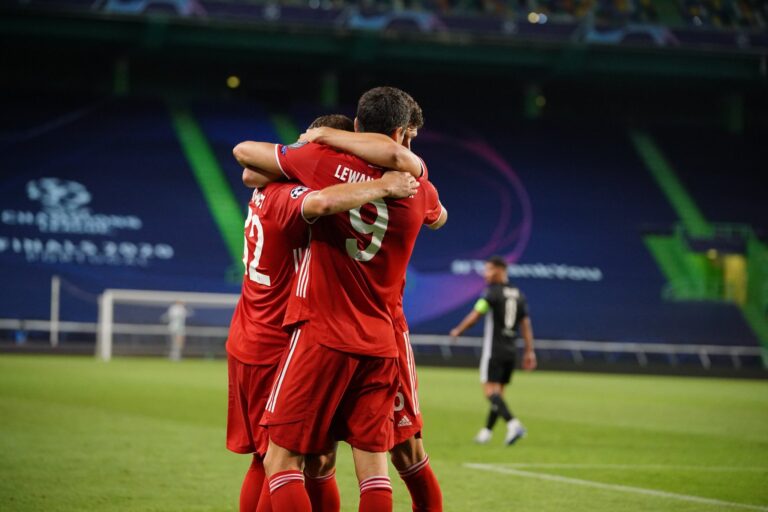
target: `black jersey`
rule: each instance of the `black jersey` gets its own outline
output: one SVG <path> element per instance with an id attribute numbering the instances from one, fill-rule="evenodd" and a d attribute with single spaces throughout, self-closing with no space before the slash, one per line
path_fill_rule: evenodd
<path id="1" fill-rule="evenodd" d="M 528 307 L 525 297 L 519 289 L 509 284 L 492 284 L 486 290 L 484 296 L 478 303 L 475 309 L 486 314 L 482 358 L 514 359 L 516 352 L 516 342 L 521 336 L 519 330 L 520 324 L 528 315 Z"/>

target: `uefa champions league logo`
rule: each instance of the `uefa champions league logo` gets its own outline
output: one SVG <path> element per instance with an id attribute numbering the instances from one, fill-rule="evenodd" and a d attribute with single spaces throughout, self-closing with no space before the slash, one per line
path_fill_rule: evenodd
<path id="1" fill-rule="evenodd" d="M 156 260 L 168 260 L 174 258 L 174 249 L 169 243 L 140 241 L 121 233 L 141 231 L 143 224 L 141 218 L 130 214 L 93 212 L 91 206 L 94 195 L 82 183 L 56 177 L 41 177 L 26 182 L 26 196 L 28 200 L 38 204 L 38 208 L 9 208 L 0 210 L 0 255 L 22 256 L 27 262 L 124 266 L 146 266 Z M 23 199 L 23 193 L 19 192 L 15 197 Z"/>
<path id="2" fill-rule="evenodd" d="M 64 180 L 57 178 L 46 177 L 35 180 L 32 180 L 27 183 L 27 194 L 29 199 L 35 201 L 40 201 L 44 209 L 51 210 L 73 212 L 80 209 L 91 201 L 91 195 L 83 184 L 74 181 Z"/>
<path id="3" fill-rule="evenodd" d="M 41 205 L 38 210 L 21 208 L 17 209 L 10 208 L 0 211 L 0 224 L 19 227 L 36 228 L 41 233 L 65 233 L 69 234 L 113 236 L 120 230 L 141 230 L 143 223 L 137 215 L 130 215 L 93 212 L 90 206 L 94 195 L 82 183 L 57 177 L 41 177 L 26 182 L 26 198 Z"/>

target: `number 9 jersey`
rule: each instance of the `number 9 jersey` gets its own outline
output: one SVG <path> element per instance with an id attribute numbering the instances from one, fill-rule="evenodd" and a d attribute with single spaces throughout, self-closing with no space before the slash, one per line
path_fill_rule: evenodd
<path id="1" fill-rule="evenodd" d="M 344 352 L 379 357 L 398 357 L 398 349 L 393 320 L 401 300 L 402 285 L 417 236 L 422 225 L 437 222 L 442 210 L 437 192 L 427 179 L 420 179 L 421 186 L 415 196 L 401 200 L 383 199 L 346 212 L 321 218 L 311 226 L 311 246 L 296 277 L 284 323 L 285 327 L 306 321 L 316 343 Z M 299 143 L 289 146 L 276 145 L 276 157 L 283 174 L 315 190 L 340 183 L 368 181 L 381 177 L 384 171 L 355 156 L 339 152 L 330 147 L 312 143 Z"/>

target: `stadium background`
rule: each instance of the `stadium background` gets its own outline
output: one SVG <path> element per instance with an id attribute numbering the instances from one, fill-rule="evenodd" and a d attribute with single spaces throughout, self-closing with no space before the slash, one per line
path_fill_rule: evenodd
<path id="1" fill-rule="evenodd" d="M 60 319 L 85 325 L 96 322 L 98 295 L 108 288 L 238 293 L 241 268 L 243 211 L 248 198 L 230 148 L 241 139 L 291 142 L 317 114 L 339 112 L 352 116 L 357 96 L 369 87 L 387 83 L 407 90 L 422 104 L 427 122 L 413 148 L 425 158 L 451 218 L 444 230 L 421 234 L 409 270 L 405 304 L 412 331 L 427 341 L 416 349 L 421 363 L 474 364 L 477 346 L 445 348 L 433 335 L 444 335 L 464 315 L 483 288 L 478 263 L 493 253 L 511 260 L 511 277 L 528 295 L 536 338 L 556 342 L 540 353 L 541 367 L 765 377 L 763 348 L 768 342 L 768 211 L 764 181 L 768 127 L 768 5 L 758 0 L 495 1 L 473 2 L 280 2 L 156 0 L 132 1 L 16 1 L 0 0 L 0 112 L 0 345 L 4 352 L 93 352 L 94 329 L 62 330 L 57 348 L 49 347 L 49 331 L 33 322 L 50 319 L 51 277 L 61 277 Z M 765 402 L 756 397 L 748 413 L 754 427 L 741 449 L 765 454 Z M 764 469 L 729 499 L 766 506 Z M 119 321 L 158 324 L 162 309 L 126 308 Z M 629 345 L 633 350 L 568 350 L 570 340 Z M 229 312 L 210 310 L 189 319 L 191 324 L 226 326 Z M 224 339 L 213 337 L 197 354 L 221 355 Z M 14 365 L 6 356 L 7 378 L 36 359 Z M 649 342 L 669 349 L 651 354 L 635 348 Z M 725 348 L 715 356 L 706 347 Z M 21 417 L 9 407 L 6 417 Z"/>

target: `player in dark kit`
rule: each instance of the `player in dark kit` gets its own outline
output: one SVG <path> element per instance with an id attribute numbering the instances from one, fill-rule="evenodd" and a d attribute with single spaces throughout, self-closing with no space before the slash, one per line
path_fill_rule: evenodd
<path id="1" fill-rule="evenodd" d="M 507 264 L 503 258 L 495 256 L 486 261 L 484 277 L 488 285 L 483 296 L 478 300 L 473 309 L 450 334 L 453 338 L 458 336 L 485 315 L 485 325 L 480 370 L 485 395 L 491 404 L 486 426 L 477 434 L 475 441 L 482 444 L 487 443 L 492 438 L 492 429 L 500 415 L 507 423 L 507 432 L 504 444 L 512 445 L 527 432 L 518 419 L 514 417 L 503 398 L 504 386 L 509 383 L 515 366 L 517 341 L 522 337 L 525 345 L 522 367 L 525 370 L 534 370 L 537 364 L 533 344 L 533 333 L 526 300 L 520 289 L 508 283 Z"/>

